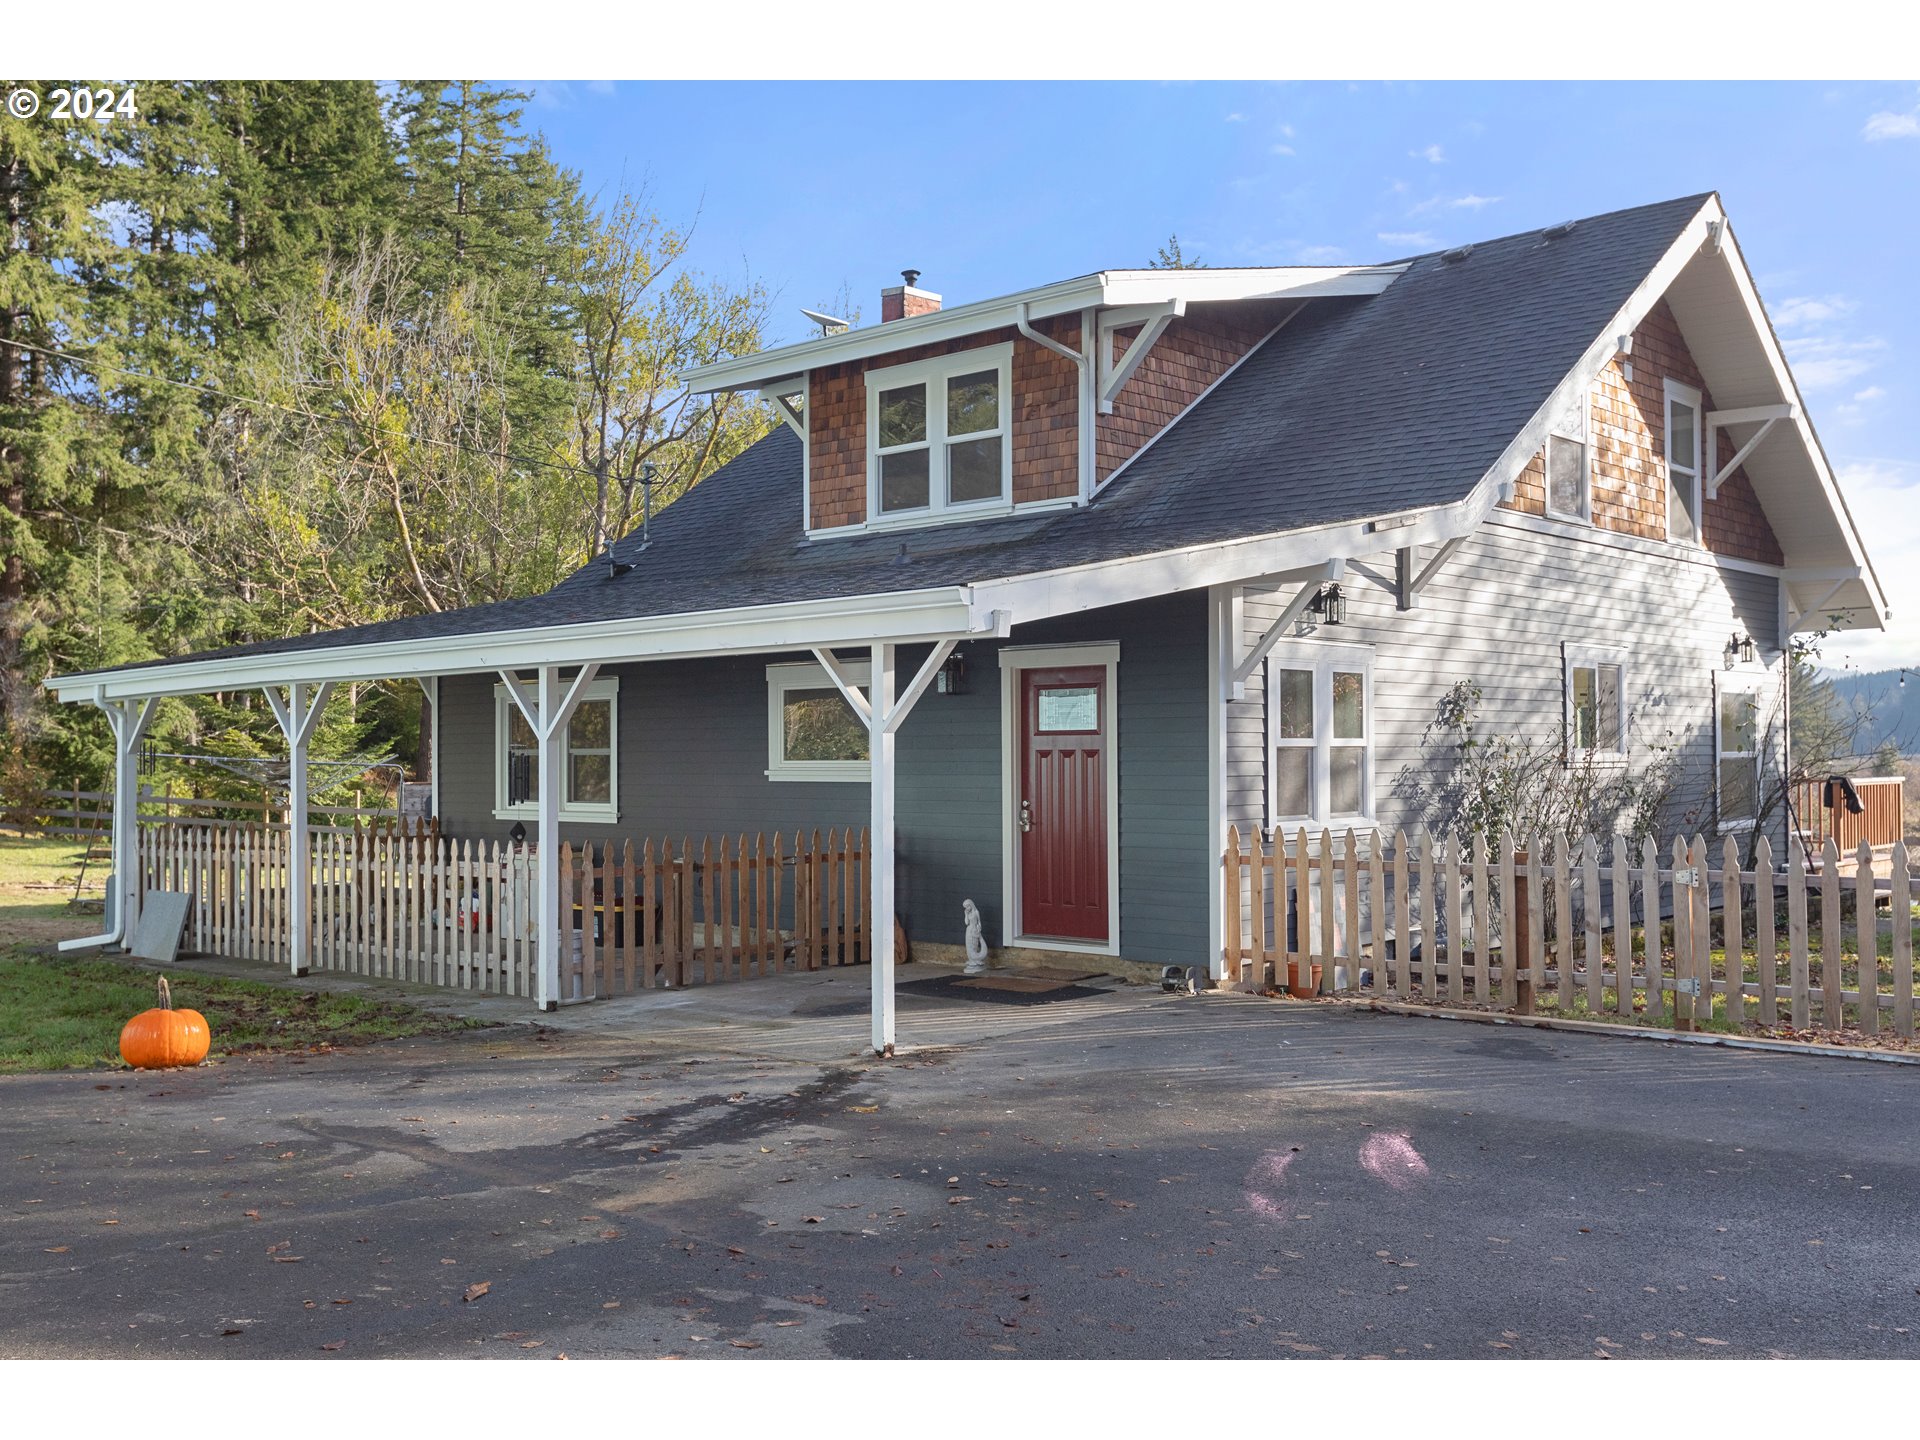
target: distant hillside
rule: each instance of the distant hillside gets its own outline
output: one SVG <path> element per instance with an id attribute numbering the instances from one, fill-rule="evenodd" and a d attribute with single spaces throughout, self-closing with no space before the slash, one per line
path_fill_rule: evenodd
<path id="1" fill-rule="evenodd" d="M 1900 686 L 1898 669 L 1872 672 L 1848 672 L 1824 675 L 1832 684 L 1842 703 L 1858 711 L 1871 710 L 1872 718 L 1855 737 L 1855 754 L 1871 754 L 1889 737 L 1907 755 L 1920 754 L 1920 679 L 1911 678 L 1905 687 Z"/>

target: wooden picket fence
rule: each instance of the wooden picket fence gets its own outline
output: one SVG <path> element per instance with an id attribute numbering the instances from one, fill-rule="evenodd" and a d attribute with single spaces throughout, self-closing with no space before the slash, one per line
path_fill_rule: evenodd
<path id="1" fill-rule="evenodd" d="M 1604 859 L 1596 839 L 1518 842 L 1512 837 L 1369 837 L 1325 831 L 1243 843 L 1235 827 L 1224 858 L 1224 961 L 1228 983 L 1532 1012 L 1540 1005 L 1597 1019 L 1635 1016 L 1689 1030 L 1710 1021 L 1915 1035 L 1914 875 L 1903 843 L 1879 861 L 1863 843 L 1848 874 L 1831 838 L 1810 868 L 1799 845 L 1777 867 L 1762 836 L 1749 869 L 1734 838 L 1722 840 L 1716 867 L 1704 837 L 1676 838 L 1666 856 L 1651 839 L 1637 849 L 1617 839 Z"/>
<path id="2" fill-rule="evenodd" d="M 625 843 L 562 849 L 562 909 L 582 917 L 575 931 L 578 944 L 563 961 L 562 997 L 585 1000 L 660 986 L 676 987 L 867 962 L 871 929 L 871 857 L 867 830 L 799 833 L 789 843 L 778 833 L 682 839 L 677 854 L 669 842 Z"/>
<path id="3" fill-rule="evenodd" d="M 679 986 L 866 961 L 870 928 L 870 853 L 865 832 L 762 835 L 561 849 L 562 999 L 598 998 L 656 986 Z M 537 986 L 537 876 L 532 845 L 444 838 L 433 824 L 391 822 L 378 826 L 312 831 L 312 968 L 470 991 L 532 997 Z M 152 824 L 141 827 L 141 892 L 166 889 L 191 895 L 184 949 L 285 964 L 289 953 L 288 833 L 284 827 Z"/>

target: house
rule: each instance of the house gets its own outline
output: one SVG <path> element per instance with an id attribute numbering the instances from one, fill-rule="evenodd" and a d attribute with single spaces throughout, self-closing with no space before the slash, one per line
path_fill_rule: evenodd
<path id="1" fill-rule="evenodd" d="M 328 684 L 414 675 L 435 699 L 435 807 L 448 834 L 498 837 L 518 822 L 538 841 L 540 1004 L 554 1004 L 562 939 L 554 841 L 870 824 L 873 844 L 874 1047 L 892 1044 L 892 914 L 917 942 L 959 942 L 962 900 L 974 899 L 1003 950 L 1221 967 L 1223 837 L 1305 824 L 1371 832 L 1419 823 L 1403 780 L 1437 762 L 1423 735 L 1448 687 L 1471 679 L 1487 726 L 1629 767 L 1666 754 L 1678 764 L 1671 824 L 1752 828 L 1762 778 L 1786 764 L 1777 713 L 1790 637 L 1809 628 L 1882 625 L 1887 605 L 1717 196 L 1702 194 L 1380 265 L 1104 272 L 949 309 L 914 281 L 884 291 L 882 323 L 708 366 L 686 378 L 697 391 L 749 391 L 774 402 L 783 424 L 600 560 L 542 596 L 53 680 L 60 697 L 106 708 L 119 736 L 122 797 L 151 696 L 265 688 L 298 759 Z M 293 965 L 303 964 L 304 851 L 295 847 Z"/>

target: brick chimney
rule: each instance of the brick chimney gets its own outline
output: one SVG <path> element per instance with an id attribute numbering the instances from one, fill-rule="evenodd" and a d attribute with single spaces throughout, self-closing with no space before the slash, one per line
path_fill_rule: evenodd
<path id="1" fill-rule="evenodd" d="M 902 270 L 903 285 L 883 288 L 881 295 L 881 323 L 929 314 L 941 310 L 941 295 L 918 288 L 916 283 L 920 274 L 917 269 Z"/>

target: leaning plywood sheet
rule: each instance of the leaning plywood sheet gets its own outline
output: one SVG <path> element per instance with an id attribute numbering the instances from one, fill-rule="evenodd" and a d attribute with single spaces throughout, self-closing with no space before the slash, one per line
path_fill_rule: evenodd
<path id="1" fill-rule="evenodd" d="M 184 892 L 146 891 L 131 948 L 136 957 L 171 963 L 178 953 L 192 897 Z"/>

